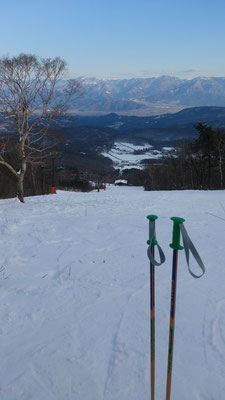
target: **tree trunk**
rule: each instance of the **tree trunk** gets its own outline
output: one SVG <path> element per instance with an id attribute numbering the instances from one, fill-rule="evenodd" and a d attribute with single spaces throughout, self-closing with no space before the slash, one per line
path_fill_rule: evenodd
<path id="1" fill-rule="evenodd" d="M 37 191 L 35 177 L 34 168 L 33 170 L 33 165 L 31 165 L 31 171 L 32 179 L 33 191 L 33 195 L 36 195 Z"/>
<path id="2" fill-rule="evenodd" d="M 220 152 L 219 155 L 219 160 L 218 164 L 219 166 L 220 182 L 220 189 L 223 189 L 223 177 L 222 162 L 222 156 Z"/>
<path id="3" fill-rule="evenodd" d="M 208 170 L 207 185 L 207 189 L 210 189 L 211 187 L 211 158 L 209 155 L 208 160 Z"/>
<path id="4" fill-rule="evenodd" d="M 18 177 L 17 188 L 17 192 L 19 200 L 23 203 L 24 203 L 24 190 L 23 186 L 24 176 L 19 175 L 21 176 Z"/>
<path id="5" fill-rule="evenodd" d="M 24 155 L 24 151 L 23 142 L 22 143 L 22 156 L 23 154 L 21 165 L 21 171 L 19 176 L 18 177 L 18 182 L 17 187 L 18 193 L 18 197 L 21 202 L 24 203 L 24 186 L 23 188 L 25 174 L 26 172 L 26 167 L 27 167 L 26 163 L 26 159 Z"/>

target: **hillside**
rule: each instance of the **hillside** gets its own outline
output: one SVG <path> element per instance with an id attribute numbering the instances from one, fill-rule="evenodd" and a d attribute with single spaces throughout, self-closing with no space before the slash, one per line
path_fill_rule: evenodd
<path id="1" fill-rule="evenodd" d="M 101 116 L 75 116 L 69 115 L 59 116 L 57 125 L 52 127 L 52 131 L 56 130 L 61 138 L 61 143 L 57 150 L 60 155 L 58 163 L 68 167 L 77 167 L 83 171 L 92 171 L 99 172 L 103 170 L 108 174 L 113 174 L 113 162 L 119 157 L 121 166 L 133 167 L 136 164 L 130 159 L 137 160 L 137 166 L 140 167 L 140 162 L 149 159 L 157 159 L 164 152 L 163 147 L 174 147 L 178 141 L 183 139 L 192 140 L 197 138 L 197 132 L 193 125 L 200 123 L 206 124 L 216 128 L 225 128 L 225 107 L 192 107 L 181 111 L 177 113 L 143 117 L 129 116 L 112 113 Z M 131 143 L 135 147 L 134 151 L 138 151 L 138 146 L 142 146 L 142 149 L 151 147 L 152 151 L 146 151 L 146 157 L 143 157 L 144 150 L 139 158 L 129 156 L 129 161 L 128 163 L 127 149 L 123 146 L 125 151 L 121 152 L 122 148 L 119 144 L 119 154 L 116 154 L 118 146 L 116 143 L 124 143 L 129 146 Z M 10 127 L 6 125 L 5 120 L 0 123 L 0 135 L 6 136 L 10 130 Z M 59 131 L 58 123 L 61 127 Z M 117 161 L 114 166 L 118 165 Z"/>
<path id="2" fill-rule="evenodd" d="M 144 117 L 128 116 L 120 115 L 113 113 L 102 116 L 81 116 L 71 117 L 69 121 L 71 138 L 75 138 L 77 134 L 81 133 L 85 125 L 86 135 L 91 142 L 95 134 L 92 136 L 93 127 L 102 132 L 101 140 L 107 144 L 107 139 L 110 146 L 112 142 L 119 141 L 125 141 L 137 144 L 143 144 L 148 143 L 159 149 L 165 146 L 173 146 L 178 140 L 185 139 L 191 140 L 197 137 L 196 131 L 194 125 L 200 123 L 206 124 L 216 128 L 225 128 L 225 107 L 194 107 L 182 110 L 178 113 Z"/>
<path id="3" fill-rule="evenodd" d="M 215 126 L 225 126 L 225 107 L 191 107 L 176 113 L 153 116 L 143 117 L 129 116 L 119 115 L 115 113 L 107 114 L 103 116 L 77 116 L 73 119 L 75 126 L 80 126 L 84 125 L 88 126 L 107 126 L 122 132 L 132 129 L 158 128 L 163 129 L 169 127 L 173 127 L 177 126 L 180 128 L 185 125 L 191 124 L 204 123 Z"/>

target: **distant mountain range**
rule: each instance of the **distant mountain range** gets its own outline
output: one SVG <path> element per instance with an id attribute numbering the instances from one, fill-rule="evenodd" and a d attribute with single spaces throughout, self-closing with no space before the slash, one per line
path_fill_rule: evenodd
<path id="1" fill-rule="evenodd" d="M 78 79 L 82 84 L 84 92 L 77 100 L 76 105 L 76 113 L 81 114 L 104 114 L 113 112 L 126 115 L 135 115 L 140 116 L 155 115 L 176 112 L 188 107 L 209 106 L 225 106 L 225 78 L 219 77 L 205 78 L 201 77 L 190 80 L 177 78 L 168 76 L 162 76 L 157 78 L 117 79 L 110 79 L 104 80 L 93 78 L 87 78 L 79 77 Z"/>

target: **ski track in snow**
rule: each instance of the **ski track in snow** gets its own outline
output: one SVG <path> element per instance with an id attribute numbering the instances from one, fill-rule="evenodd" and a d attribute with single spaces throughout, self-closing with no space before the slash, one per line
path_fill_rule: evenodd
<path id="1" fill-rule="evenodd" d="M 146 400 L 150 398 L 149 333 L 149 261 L 147 257 L 148 222 L 146 218 L 147 214 L 157 214 L 159 218 L 156 225 L 157 237 L 166 254 L 167 260 L 165 265 L 156 269 L 156 398 L 165 399 L 168 342 L 172 253 L 169 245 L 172 234 L 172 223 L 168 218 L 175 215 L 186 218 L 185 226 L 206 265 L 206 274 L 201 280 L 195 280 L 188 274 L 184 254 L 179 252 L 179 261 L 172 394 L 173 400 L 224 400 L 225 384 L 225 305 L 224 282 L 224 239 L 225 221 L 216 217 L 224 216 L 225 196 L 223 191 L 144 192 L 142 188 L 110 187 L 101 192 L 81 193 L 60 192 L 56 195 L 27 198 L 24 205 L 16 199 L 0 200 L 0 352 L 2 364 L 0 374 L 0 400 Z"/>
<path id="2" fill-rule="evenodd" d="M 211 364 L 211 359 L 210 361 L 207 355 L 210 352 L 216 353 L 217 360 L 217 364 L 215 367 L 220 375 L 225 376 L 225 361 L 224 363 L 225 357 L 225 297 L 223 299 L 210 303 L 212 314 L 205 318 L 203 332 L 203 336 L 205 344 L 205 358 L 207 363 Z M 208 315 L 209 313 L 207 310 L 206 312 Z M 209 348 L 207 351 L 207 346 Z"/>
<path id="3" fill-rule="evenodd" d="M 125 318 L 126 310 L 130 302 L 135 295 L 144 288 L 145 284 L 139 289 L 137 290 L 129 296 L 121 316 L 120 320 L 119 320 L 117 328 L 113 338 L 113 343 L 111 355 L 110 357 L 107 371 L 107 375 L 104 386 L 104 391 L 103 400 L 107 399 L 106 398 L 107 392 L 113 371 L 116 366 L 117 356 L 117 352 L 121 356 L 123 352 L 123 356 L 127 356 L 124 349 L 125 345 L 123 344 L 121 345 L 119 341 L 119 337 L 120 329 L 122 325 L 124 318 Z"/>

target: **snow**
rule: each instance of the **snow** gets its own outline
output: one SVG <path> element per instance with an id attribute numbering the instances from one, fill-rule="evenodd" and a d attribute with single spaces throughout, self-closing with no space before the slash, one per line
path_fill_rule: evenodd
<path id="1" fill-rule="evenodd" d="M 138 145 L 130 143 L 124 142 L 115 142 L 115 147 L 123 151 L 125 146 L 127 151 L 131 152 L 132 151 L 144 150 L 146 149 L 148 150 L 152 148 L 153 146 L 147 143 L 142 145 Z"/>
<path id="2" fill-rule="evenodd" d="M 16 199 L 0 200 L 1 259 L 0 266 L 0 396 L 1 400 L 146 400 L 150 398 L 149 309 L 149 261 L 147 257 L 148 222 L 146 217 L 149 213 L 159 215 L 156 225 L 158 242 L 163 248 L 167 259 L 164 265 L 156 268 L 156 399 L 165 399 L 168 343 L 172 252 L 169 246 L 172 236 L 172 215 L 186 218 L 185 226 L 206 266 L 206 274 L 200 279 L 193 279 L 188 272 L 183 250 L 179 252 L 179 259 L 172 387 L 171 400 L 224 400 L 225 384 L 225 311 L 224 266 L 225 197 L 224 191 L 178 191 L 144 192 L 142 188 L 108 186 L 106 191 L 83 193 L 59 191 L 56 195 L 29 197 L 24 205 Z"/>
<path id="3" fill-rule="evenodd" d="M 129 182 L 126 180 L 121 179 L 117 180 L 113 183 L 116 184 L 120 184 L 118 183 L 122 184 L 126 184 Z"/>
<path id="4" fill-rule="evenodd" d="M 175 151 L 175 148 L 173 147 L 163 147 L 162 150 L 167 151 Z"/>
<path id="5" fill-rule="evenodd" d="M 119 129 L 120 127 L 124 125 L 124 123 L 120 121 L 117 121 L 113 124 L 111 124 L 107 125 L 107 127 L 115 129 Z"/>
<path id="6" fill-rule="evenodd" d="M 118 168 L 120 172 L 124 171 L 125 170 L 134 169 L 134 168 L 138 170 L 142 170 L 144 168 L 142 167 L 144 166 L 135 164 L 131 164 L 121 163 L 123 164 L 118 167 Z M 115 168 L 117 168 L 116 165 Z"/>

